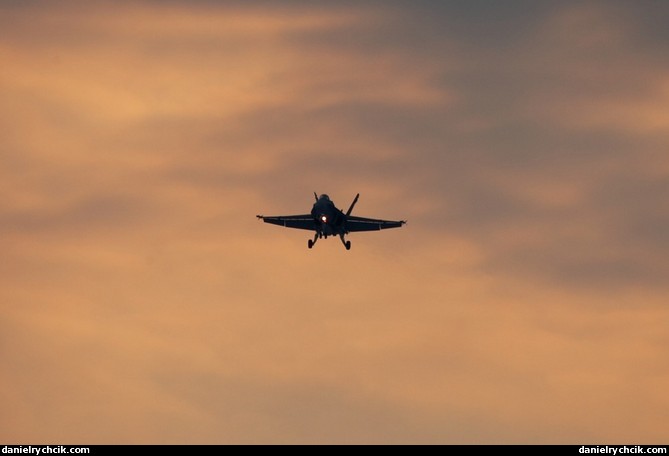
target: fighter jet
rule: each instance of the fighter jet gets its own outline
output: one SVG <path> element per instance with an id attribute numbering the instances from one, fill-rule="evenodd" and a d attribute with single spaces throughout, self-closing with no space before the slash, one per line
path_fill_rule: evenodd
<path id="1" fill-rule="evenodd" d="M 265 222 L 290 228 L 316 231 L 314 238 L 308 240 L 308 248 L 311 249 L 320 238 L 338 235 L 347 250 L 351 249 L 351 242 L 345 239 L 345 235 L 351 232 L 370 231 L 401 227 L 406 221 L 392 221 L 352 216 L 351 213 L 360 195 L 357 194 L 346 213 L 336 207 L 327 194 L 318 195 L 314 192 L 315 201 L 310 214 L 279 216 L 269 216 L 257 215 L 257 218 Z"/>

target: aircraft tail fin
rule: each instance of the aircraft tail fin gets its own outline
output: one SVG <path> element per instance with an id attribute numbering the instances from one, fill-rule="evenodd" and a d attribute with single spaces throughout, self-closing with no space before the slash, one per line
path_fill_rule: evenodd
<path id="1" fill-rule="evenodd" d="M 360 194 L 358 193 L 351 204 L 346 214 L 346 216 L 349 216 L 351 213 L 353 209 L 359 198 Z"/>

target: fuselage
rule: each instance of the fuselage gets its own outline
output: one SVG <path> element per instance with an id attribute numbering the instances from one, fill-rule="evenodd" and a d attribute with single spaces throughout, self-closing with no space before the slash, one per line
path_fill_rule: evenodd
<path id="1" fill-rule="evenodd" d="M 319 233 L 326 237 L 330 235 L 338 235 L 345 234 L 345 228 L 344 228 L 346 217 L 342 211 L 336 208 L 334 204 L 326 194 L 321 194 L 312 208 L 311 213 L 318 228 Z"/>

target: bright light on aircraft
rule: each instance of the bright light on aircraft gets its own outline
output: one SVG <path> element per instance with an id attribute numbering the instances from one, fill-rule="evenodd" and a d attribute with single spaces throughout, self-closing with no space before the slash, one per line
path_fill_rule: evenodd
<path id="1" fill-rule="evenodd" d="M 321 220 L 323 223 L 327 223 L 327 217 L 324 215 L 321 216 Z"/>

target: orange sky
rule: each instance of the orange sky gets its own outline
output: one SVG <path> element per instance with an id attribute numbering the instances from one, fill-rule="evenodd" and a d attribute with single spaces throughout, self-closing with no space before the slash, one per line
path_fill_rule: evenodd
<path id="1" fill-rule="evenodd" d="M 220 443 L 666 443 L 669 436 L 669 309 L 669 206 L 669 83 L 667 6 L 659 2 L 576 2 L 443 5 L 427 2 L 246 3 L 150 2 L 7 2 L 0 4 L 0 260 L 0 441 L 10 444 Z M 309 233 L 262 224 L 254 216 L 309 212 L 315 192 L 326 193 L 344 210 L 359 191 L 356 215 L 410 221 L 402 229 L 350 235 L 351 252 L 330 238 L 307 250 Z"/>

